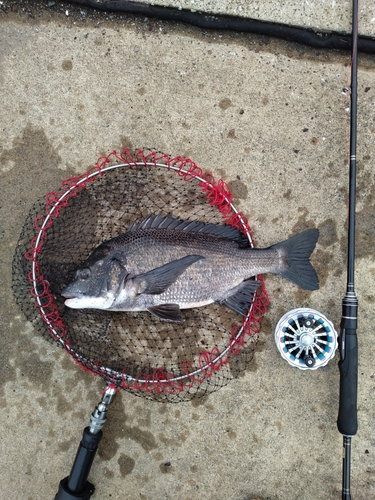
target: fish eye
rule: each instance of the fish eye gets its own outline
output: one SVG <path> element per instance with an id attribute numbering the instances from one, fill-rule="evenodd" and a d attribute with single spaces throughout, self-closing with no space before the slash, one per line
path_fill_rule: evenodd
<path id="1" fill-rule="evenodd" d="M 91 272 L 89 268 L 85 268 L 80 270 L 78 275 L 80 279 L 82 279 L 84 280 L 89 278 L 91 274 Z"/>

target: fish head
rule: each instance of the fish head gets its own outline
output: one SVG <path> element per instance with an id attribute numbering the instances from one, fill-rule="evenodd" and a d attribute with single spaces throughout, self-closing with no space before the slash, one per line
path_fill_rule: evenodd
<path id="1" fill-rule="evenodd" d="M 65 305 L 71 308 L 78 309 L 84 308 L 105 309 L 110 309 L 116 298 L 118 291 L 122 286 L 128 274 L 124 264 L 125 259 L 118 253 L 111 251 L 111 247 L 100 245 L 93 253 L 76 271 L 73 280 L 62 290 L 61 295 L 66 298 Z"/>

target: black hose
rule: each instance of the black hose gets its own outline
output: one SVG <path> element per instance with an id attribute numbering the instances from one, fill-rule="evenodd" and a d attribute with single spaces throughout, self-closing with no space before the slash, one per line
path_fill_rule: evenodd
<path id="1" fill-rule="evenodd" d="M 120 12 L 171 21 L 187 23 L 200 28 L 216 30 L 225 30 L 258 34 L 281 39 L 320 49 L 351 50 L 351 33 L 327 32 L 317 32 L 316 30 L 248 19 L 239 17 L 223 15 L 215 15 L 187 10 L 138 3 L 126 0 L 111 0 L 99 2 L 92 0 L 69 0 L 72 2 L 99 10 L 111 12 Z M 358 51 L 369 54 L 375 54 L 375 38 L 362 36 L 358 38 Z"/>

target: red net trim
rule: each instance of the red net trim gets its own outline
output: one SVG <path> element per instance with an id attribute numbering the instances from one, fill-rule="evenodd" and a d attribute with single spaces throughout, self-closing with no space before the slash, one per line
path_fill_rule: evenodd
<path id="1" fill-rule="evenodd" d="M 61 190 L 47 193 L 46 197 L 45 214 L 36 217 L 34 224 L 37 234 L 30 243 L 30 249 L 24 257 L 31 262 L 33 270 L 29 273 L 28 278 L 33 285 L 30 292 L 35 299 L 35 304 L 52 337 L 61 342 L 65 349 L 83 370 L 104 377 L 112 387 L 150 392 L 172 394 L 185 391 L 197 384 L 201 384 L 228 363 L 232 354 L 238 354 L 245 345 L 247 337 L 251 337 L 258 333 L 263 316 L 267 309 L 269 302 L 263 279 L 258 277 L 261 284 L 257 292 L 249 315 L 243 319 L 242 325 L 234 324 L 227 350 L 222 354 L 216 346 L 209 351 L 202 351 L 199 357 L 199 368 L 194 366 L 187 360 L 182 362 L 182 374 L 178 377 L 159 368 L 149 374 L 141 374 L 135 379 L 130 378 L 123 372 L 119 383 L 118 376 L 99 363 L 85 359 L 73 349 L 68 339 L 64 339 L 68 333 L 49 288 L 49 284 L 40 271 L 37 256 L 42 252 L 47 230 L 52 226 L 54 219 L 60 215 L 61 209 L 67 206 L 71 198 L 77 195 L 80 189 L 84 189 L 99 176 L 104 175 L 103 170 L 111 164 L 122 163 L 135 168 L 141 165 L 148 167 L 162 163 L 170 170 L 174 170 L 186 181 L 197 180 L 210 205 L 217 206 L 226 223 L 244 232 L 252 243 L 252 234 L 247 219 L 239 212 L 235 212 L 232 205 L 233 196 L 228 185 L 221 178 L 216 182 L 212 174 L 204 172 L 193 160 L 179 156 L 172 157 L 152 151 L 147 153 L 141 149 L 132 154 L 127 148 L 119 153 L 114 150 L 107 156 L 100 157 L 95 164 L 84 174 L 66 179 L 62 182 Z"/>

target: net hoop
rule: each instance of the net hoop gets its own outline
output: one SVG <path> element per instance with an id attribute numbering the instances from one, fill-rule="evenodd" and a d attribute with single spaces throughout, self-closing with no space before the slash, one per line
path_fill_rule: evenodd
<path id="1" fill-rule="evenodd" d="M 246 235 L 250 246 L 254 247 L 252 234 L 246 218 L 233 206 L 233 196 L 227 184 L 220 179 L 217 183 L 211 173 L 205 173 L 190 159 L 179 156 L 173 157 L 155 152 L 147 153 L 141 149 L 132 154 L 128 148 L 119 153 L 113 151 L 107 156 L 98 159 L 95 165 L 82 175 L 62 181 L 62 190 L 46 194 L 46 214 L 35 217 L 34 225 L 37 232 L 30 245 L 32 249 L 25 253 L 25 258 L 31 262 L 31 270 L 28 277 L 33 286 L 30 292 L 35 299 L 35 304 L 52 337 L 61 345 L 84 370 L 103 377 L 112 386 L 119 389 L 129 389 L 163 392 L 172 394 L 176 391 L 183 391 L 210 376 L 228 362 L 230 354 L 237 354 L 245 343 L 245 336 L 252 336 L 259 331 L 260 323 L 269 302 L 262 277 L 255 277 L 261 284 L 241 325 L 233 325 L 230 339 L 227 347 L 221 351 L 215 347 L 210 351 L 204 351 L 199 358 L 199 367 L 194 369 L 189 362 L 183 363 L 183 374 L 177 376 L 167 373 L 162 369 L 156 369 L 151 376 L 149 374 L 133 377 L 123 371 L 119 372 L 92 362 L 74 349 L 66 338 L 67 332 L 59 312 L 53 302 L 53 296 L 49 291 L 48 282 L 43 277 L 39 268 L 38 256 L 42 251 L 46 233 L 62 208 L 67 206 L 70 198 L 74 196 L 90 182 L 112 170 L 125 167 L 135 168 L 139 167 L 160 168 L 175 172 L 186 181 L 197 181 L 210 204 L 218 207 L 226 223 L 240 230 Z"/>

